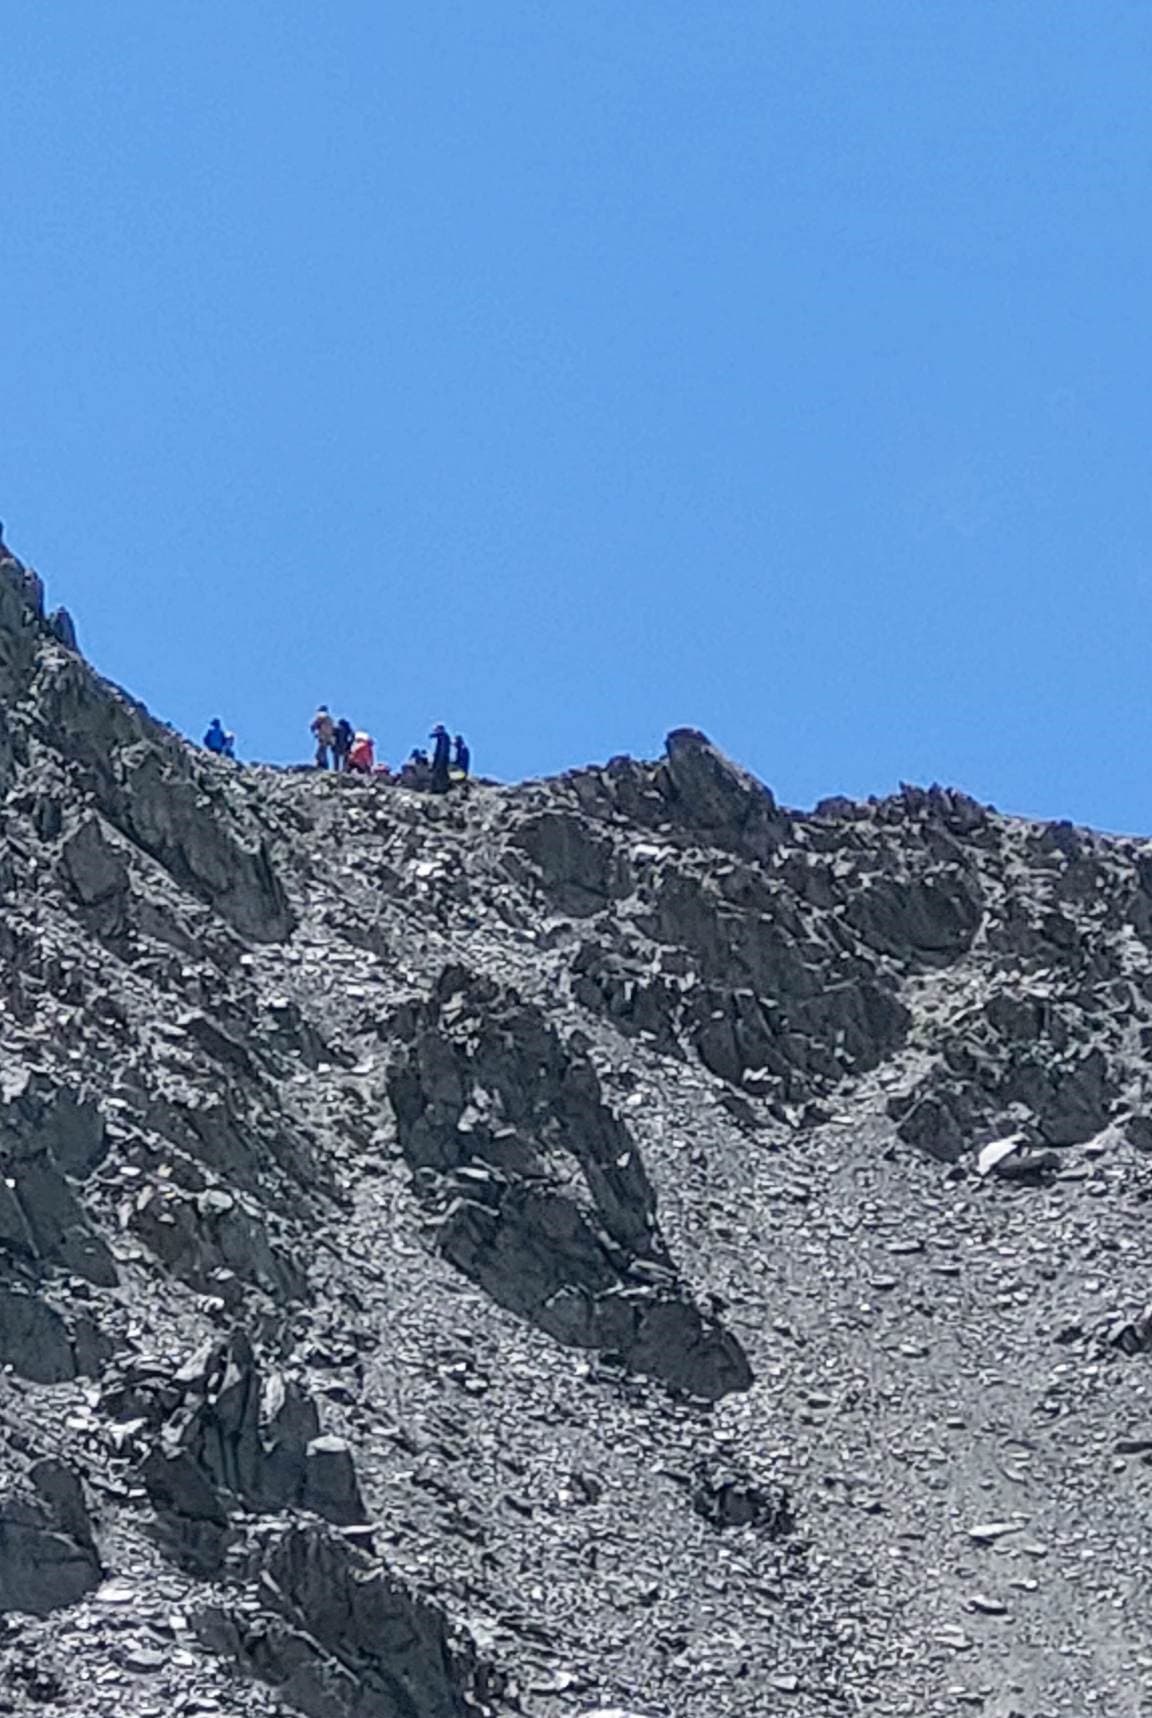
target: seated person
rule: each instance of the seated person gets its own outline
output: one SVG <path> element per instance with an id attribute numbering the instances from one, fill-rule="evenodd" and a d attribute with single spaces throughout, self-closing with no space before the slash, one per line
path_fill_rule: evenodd
<path id="1" fill-rule="evenodd" d="M 374 767 L 374 741 L 367 733 L 357 732 L 347 756 L 347 768 L 349 772 L 355 773 L 370 774 Z"/>

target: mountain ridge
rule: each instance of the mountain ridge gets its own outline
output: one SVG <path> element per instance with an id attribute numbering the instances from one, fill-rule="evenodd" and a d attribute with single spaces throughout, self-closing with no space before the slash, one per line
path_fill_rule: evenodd
<path id="1" fill-rule="evenodd" d="M 0 1691 L 16 1712 L 302 1711 L 326 1718 L 498 1713 L 931 1712 L 1139 1714 L 1150 1695 L 1147 1615 L 1147 1204 L 1151 1195 L 1152 843 L 1010 818 L 940 787 L 794 812 L 689 728 L 652 764 L 626 758 L 509 788 L 476 783 L 442 798 L 369 781 L 213 761 L 95 674 L 25 568 L 0 563 L 0 950 L 0 1399 L 6 1475 L 0 1497 Z"/>

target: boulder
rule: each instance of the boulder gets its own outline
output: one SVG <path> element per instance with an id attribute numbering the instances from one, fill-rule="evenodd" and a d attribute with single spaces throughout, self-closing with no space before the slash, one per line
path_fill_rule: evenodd
<path id="1" fill-rule="evenodd" d="M 958 874 L 903 881 L 890 878 L 878 878 L 850 898 L 846 912 L 847 919 L 870 947 L 899 959 L 935 962 L 955 959 L 970 947 L 980 923 L 983 909 L 972 882 Z"/>
<path id="2" fill-rule="evenodd" d="M 338 1525 L 351 1525 L 365 1521 L 366 1517 L 359 1489 L 351 1447 L 344 1438 L 328 1435 L 314 1438 L 308 1443 L 305 1453 L 305 1471 L 301 1494 L 301 1505 Z"/>
<path id="3" fill-rule="evenodd" d="M 39 1383 L 52 1384 L 73 1379 L 81 1368 L 69 1328 L 61 1314 L 34 1293 L 22 1288 L 0 1286 L 0 1364 L 8 1364 L 21 1376 Z"/>
<path id="4" fill-rule="evenodd" d="M 618 854 L 610 838 L 580 817 L 549 810 L 522 821 L 512 832 L 511 841 L 533 861 L 544 889 L 558 912 L 582 918 L 605 909 L 611 899 L 627 895 L 632 884 L 626 855 Z"/>
<path id="5" fill-rule="evenodd" d="M 750 773 L 726 757 L 701 731 L 682 727 L 667 734 L 664 766 L 658 780 L 659 788 L 677 816 L 695 832 L 722 847 L 733 847 L 756 858 L 767 858 L 778 848 L 788 829 L 788 820 L 779 810 L 771 791 Z"/>
<path id="6" fill-rule="evenodd" d="M 90 814 L 84 818 L 62 844 L 59 857 L 63 878 L 78 901 L 85 907 L 106 906 L 112 902 L 121 907 L 128 893 L 129 883 L 128 847 L 123 840 L 112 835 L 107 826 L 96 814 Z"/>
<path id="7" fill-rule="evenodd" d="M 43 1616 L 77 1602 L 101 1580 L 102 1572 L 81 1484 L 73 1469 L 52 1457 L 15 1469 L 9 1464 L 0 1476 L 0 1614 L 14 1611 Z"/>

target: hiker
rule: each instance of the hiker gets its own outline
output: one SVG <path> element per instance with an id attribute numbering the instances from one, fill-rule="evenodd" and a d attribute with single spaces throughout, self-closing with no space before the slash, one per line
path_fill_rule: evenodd
<path id="1" fill-rule="evenodd" d="M 431 791 L 438 793 L 447 792 L 449 785 L 449 772 L 451 749 L 451 741 L 447 730 L 442 723 L 438 723 L 431 732 L 434 743 L 431 767 Z"/>
<path id="2" fill-rule="evenodd" d="M 338 771 L 346 771 L 349 767 L 349 757 L 357 737 L 346 717 L 341 717 L 335 727 L 333 748 L 334 766 Z"/>
<path id="3" fill-rule="evenodd" d="M 458 734 L 454 737 L 453 746 L 452 768 L 461 779 L 467 779 L 470 771 L 470 751 L 463 737 Z"/>
<path id="4" fill-rule="evenodd" d="M 316 741 L 315 766 L 320 769 L 328 769 L 330 754 L 334 754 L 335 726 L 327 706 L 320 705 L 311 723 L 311 731 Z"/>
<path id="5" fill-rule="evenodd" d="M 352 773 L 371 774 L 374 768 L 374 741 L 366 732 L 357 732 L 347 758 L 347 769 Z"/>
<path id="6" fill-rule="evenodd" d="M 401 785 L 417 789 L 424 789 L 428 786 L 430 778 L 430 766 L 428 756 L 423 750 L 415 748 L 400 770 L 398 779 Z"/>
<path id="7" fill-rule="evenodd" d="M 229 739 L 234 740 L 234 736 L 229 736 L 223 728 L 219 717 L 214 717 L 210 723 L 203 739 L 203 746 L 216 756 L 225 756 L 230 755 L 227 748 Z"/>

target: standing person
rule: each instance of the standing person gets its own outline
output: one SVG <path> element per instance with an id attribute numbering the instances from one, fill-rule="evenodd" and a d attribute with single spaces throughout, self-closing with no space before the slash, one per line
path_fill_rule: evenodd
<path id="1" fill-rule="evenodd" d="M 311 732 L 316 741 L 315 765 L 320 769 L 328 769 L 330 754 L 334 755 L 335 725 L 327 706 L 320 705 L 311 723 Z"/>
<path id="2" fill-rule="evenodd" d="M 434 744 L 431 766 L 431 791 L 441 793 L 448 791 L 451 747 L 451 741 L 447 730 L 442 723 L 438 723 L 431 732 Z"/>
<path id="3" fill-rule="evenodd" d="M 337 770 L 346 771 L 349 766 L 349 756 L 353 749 L 356 737 L 353 729 L 346 717 L 341 717 L 335 727 L 333 751 L 334 757 L 334 766 Z"/>
<path id="4" fill-rule="evenodd" d="M 454 750 L 452 760 L 453 769 L 464 779 L 468 778 L 470 770 L 470 750 L 462 736 L 457 734 L 453 741 Z"/>

